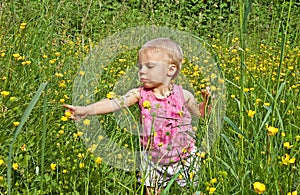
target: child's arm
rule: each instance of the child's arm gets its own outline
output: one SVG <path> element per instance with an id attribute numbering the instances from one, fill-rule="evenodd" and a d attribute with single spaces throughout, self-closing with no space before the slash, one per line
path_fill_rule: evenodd
<path id="1" fill-rule="evenodd" d="M 69 118 L 76 120 L 89 116 L 101 114 L 105 114 L 113 112 L 122 108 L 131 106 L 138 102 L 140 95 L 139 90 L 140 89 L 136 88 L 129 91 L 124 95 L 120 97 L 112 99 L 104 99 L 92 104 L 85 106 L 76 106 L 64 104 L 63 106 L 69 110 L 65 111 L 71 112 L 71 117 Z"/>
<path id="2" fill-rule="evenodd" d="M 209 105 L 209 109 L 207 110 L 208 103 L 208 99 L 210 95 L 210 92 L 207 90 L 203 90 L 202 93 L 203 98 L 203 102 L 199 103 L 196 100 L 193 94 L 190 92 L 186 90 L 183 90 L 185 100 L 188 108 L 191 113 L 192 114 L 198 117 L 204 117 L 206 114 L 207 111 L 209 113 L 211 110 Z"/>

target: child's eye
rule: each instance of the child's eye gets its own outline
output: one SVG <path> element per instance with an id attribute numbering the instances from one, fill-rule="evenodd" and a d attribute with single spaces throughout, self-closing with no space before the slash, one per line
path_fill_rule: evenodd
<path id="1" fill-rule="evenodd" d="M 148 68 L 150 69 L 154 67 L 154 64 L 148 64 L 147 67 Z"/>

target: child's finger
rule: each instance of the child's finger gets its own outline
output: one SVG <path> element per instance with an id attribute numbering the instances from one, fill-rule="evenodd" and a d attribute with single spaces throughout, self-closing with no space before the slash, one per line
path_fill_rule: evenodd
<path id="1" fill-rule="evenodd" d="M 63 104 L 63 108 L 64 107 L 71 111 L 75 111 L 75 107 L 71 105 L 65 104 Z"/>

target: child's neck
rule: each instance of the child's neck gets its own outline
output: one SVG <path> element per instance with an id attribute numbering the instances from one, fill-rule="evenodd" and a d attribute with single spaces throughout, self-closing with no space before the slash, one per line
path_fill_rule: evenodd
<path id="1" fill-rule="evenodd" d="M 162 85 L 159 87 L 155 88 L 152 90 L 154 95 L 155 95 L 156 98 L 161 99 L 165 98 L 169 96 L 173 90 L 174 85 L 171 83 L 167 85 Z"/>

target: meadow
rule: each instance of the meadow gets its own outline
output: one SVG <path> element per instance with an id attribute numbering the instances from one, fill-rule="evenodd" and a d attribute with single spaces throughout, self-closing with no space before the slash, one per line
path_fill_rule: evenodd
<path id="1" fill-rule="evenodd" d="M 0 194 L 143 194 L 143 186 L 137 180 L 138 171 L 130 171 L 111 165 L 101 153 L 116 153 L 104 147 L 96 155 L 93 149 L 93 144 L 88 138 L 95 132 L 98 142 L 107 141 L 103 146 L 115 143 L 131 151 L 138 147 L 136 136 L 129 132 L 131 128 L 122 126 L 116 121 L 117 115 L 110 114 L 93 119 L 85 119 L 79 127 L 65 115 L 64 103 L 70 104 L 83 99 L 86 104 L 92 100 L 105 98 L 114 95 L 116 87 L 122 88 L 120 81 L 136 63 L 137 48 L 125 50 L 112 57 L 108 55 L 105 60 L 91 54 L 106 37 L 112 36 L 129 28 L 148 26 L 166 27 L 194 35 L 212 54 L 219 72 L 218 82 L 224 87 L 222 93 L 223 101 L 221 126 L 211 149 L 201 154 L 201 171 L 190 175 L 191 180 L 197 175 L 200 182 L 196 185 L 189 184 L 186 188 L 181 188 L 172 180 L 163 193 L 168 194 L 194 194 L 197 190 L 201 194 L 262 194 L 297 195 L 300 191 L 300 166 L 299 162 L 300 136 L 300 100 L 299 96 L 300 82 L 300 21 L 300 1 L 254 1 L 250 0 L 216 1 L 209 0 L 201 1 L 172 0 L 164 1 L 140 0 L 120 1 L 114 0 L 102 1 L 57 1 L 3 0 L 0 4 L 0 162 Z M 186 60 L 182 73 L 201 102 L 201 90 L 212 83 L 202 74 L 204 70 L 195 66 L 195 62 Z M 84 92 L 76 93 L 76 82 L 82 78 L 87 79 L 84 86 L 91 89 L 94 98 L 80 98 Z M 83 69 L 82 63 L 99 63 L 103 63 L 99 75 L 92 70 Z M 203 130 L 207 126 L 206 119 L 201 119 L 197 125 L 199 140 L 202 140 Z M 103 137 L 97 129 L 89 130 L 94 122 L 101 126 L 101 132 L 108 135 Z M 126 111 L 131 117 L 137 114 L 134 108 Z M 95 83 L 88 80 L 91 75 L 95 78 L 100 77 Z M 122 160 L 122 156 L 117 153 L 115 157 Z M 110 46 L 103 53 L 110 53 Z M 205 74 L 212 78 L 208 70 Z"/>

